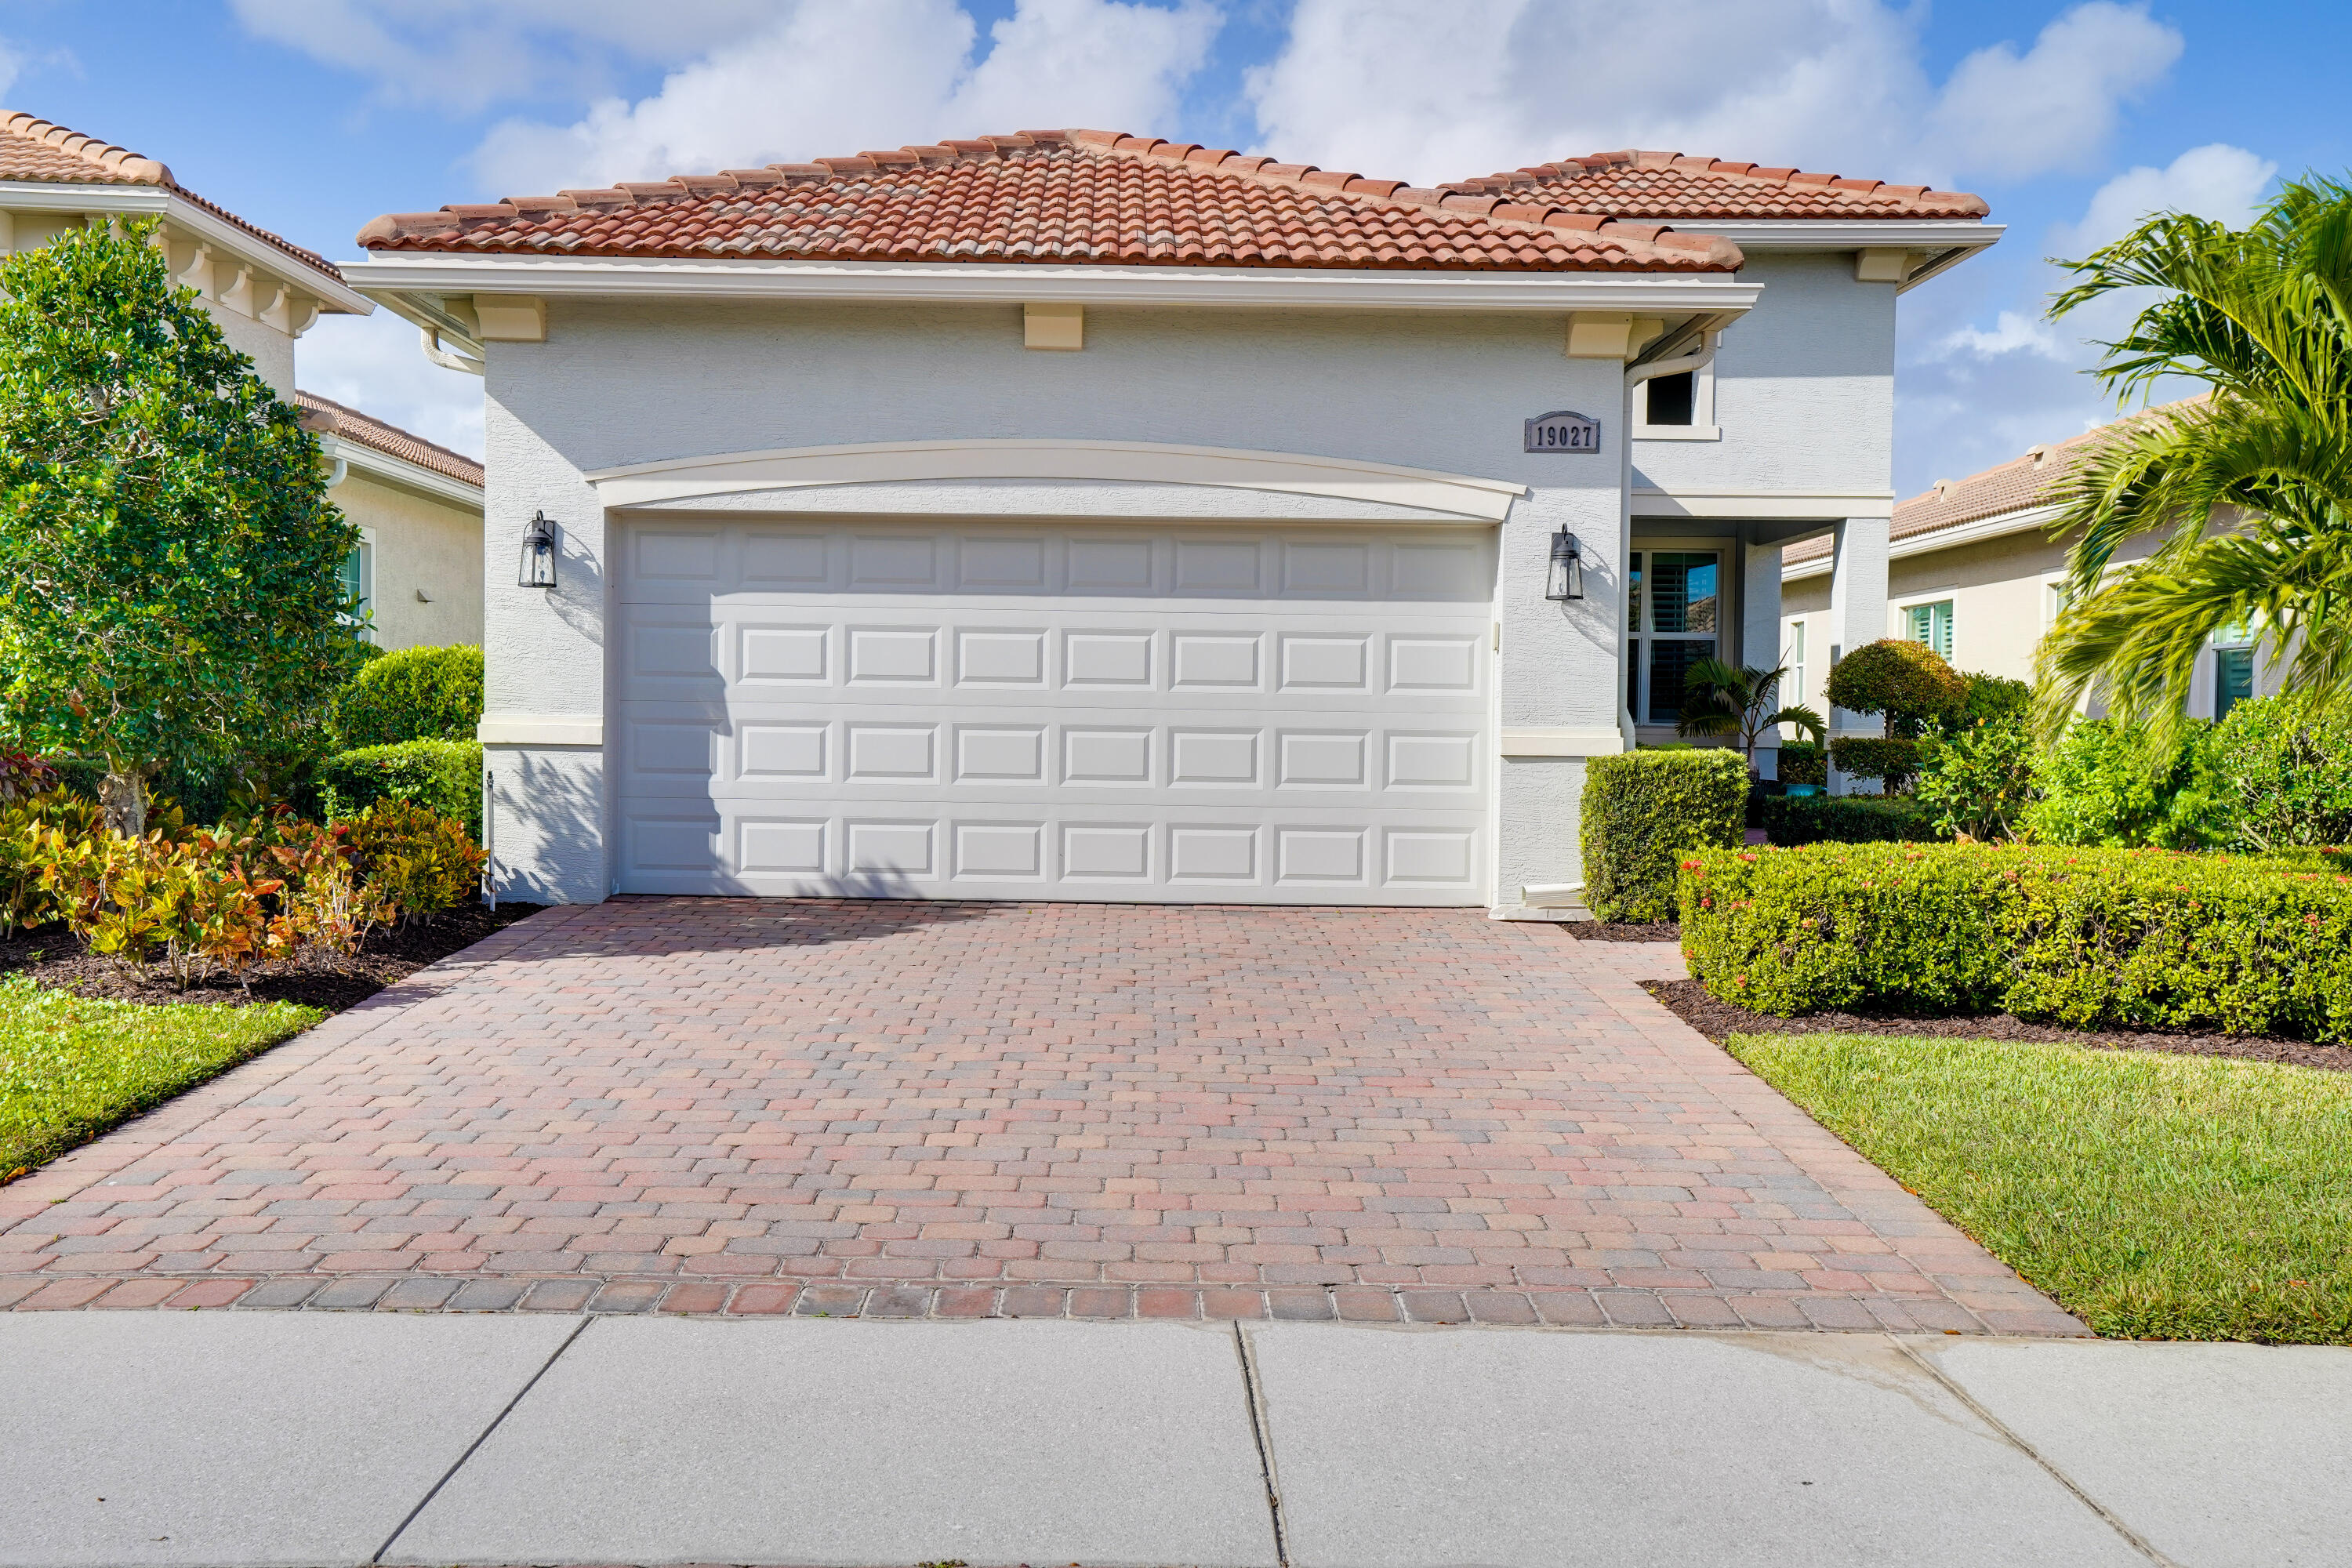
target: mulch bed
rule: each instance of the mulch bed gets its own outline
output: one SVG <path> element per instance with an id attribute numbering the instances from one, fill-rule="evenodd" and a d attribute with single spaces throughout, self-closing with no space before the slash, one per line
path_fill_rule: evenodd
<path id="1" fill-rule="evenodd" d="M 28 973 L 43 987 L 68 988 L 87 995 L 137 1002 L 228 1005 L 264 1001 L 287 1001 L 335 1012 L 347 1008 L 431 963 L 457 952 L 535 911 L 541 906 L 502 902 L 495 912 L 478 904 L 461 905 L 427 921 L 371 931 L 356 954 L 328 966 L 265 965 L 250 972 L 248 987 L 220 977 L 183 992 L 160 963 L 136 967 L 83 952 L 62 924 L 0 936 L 0 974 Z"/>
<path id="2" fill-rule="evenodd" d="M 1984 1038 L 2242 1058 L 2352 1072 L 2352 1047 L 2317 1045 L 2277 1038 L 2143 1030 L 2084 1031 L 2032 1023 L 2006 1014 L 1956 1016 L 1910 1016 L 1822 1012 L 1784 1019 L 1718 1002 L 1696 981 L 1643 981 L 1643 988 L 1685 1022 L 1719 1045 L 1735 1034 L 1863 1034 Z"/>
<path id="3" fill-rule="evenodd" d="M 1610 922 L 1586 921 L 1561 922 L 1560 929 L 1573 938 L 1583 941 L 1651 942 L 1678 942 L 1680 939 L 1679 924 L 1673 921 L 1645 922 Z"/>

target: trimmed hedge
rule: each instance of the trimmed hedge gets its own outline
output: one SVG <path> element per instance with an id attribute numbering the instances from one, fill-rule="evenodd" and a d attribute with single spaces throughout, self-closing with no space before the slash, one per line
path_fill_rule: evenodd
<path id="1" fill-rule="evenodd" d="M 368 662 L 337 697 L 333 724 L 343 747 L 360 749 L 420 740 L 474 741 L 484 708 L 484 655 L 478 646 L 409 647 Z"/>
<path id="2" fill-rule="evenodd" d="M 1776 1015 L 1860 1007 L 1935 1012 L 2006 1011 L 2072 1027 L 2203 1028 L 2338 1042 L 2352 1038 L 2352 879 L 2327 856 L 2259 858 L 2137 850 L 1990 846 L 1823 846 L 1701 852 L 1683 859 L 1678 890 L 1685 952 L 1695 974 L 1718 1000 Z"/>
<path id="3" fill-rule="evenodd" d="M 1812 742 L 1784 742 L 1778 750 L 1778 778 L 1782 784 L 1823 786 L 1827 784 L 1827 763 L 1825 750 L 1820 743 Z"/>
<path id="4" fill-rule="evenodd" d="M 1591 758 L 1580 808 L 1585 901 L 1597 920 L 1614 921 L 1661 921 L 1673 916 L 1677 858 L 1691 849 L 1738 845 L 1744 841 L 1748 780 L 1744 758 L 1725 747 L 1645 751 Z"/>
<path id="5" fill-rule="evenodd" d="M 1791 847 L 1821 843 L 1934 842 L 1945 837 L 1936 827 L 1934 811 L 1908 797 L 1819 796 L 1769 798 L 1762 803 L 1761 822 L 1774 846 Z"/>
<path id="6" fill-rule="evenodd" d="M 1899 791 L 1917 774 L 1922 765 L 1922 750 L 1918 741 L 1855 736 L 1842 736 L 1831 742 L 1830 753 L 1837 768 L 1851 776 L 1882 780 L 1890 791 Z"/>
<path id="7" fill-rule="evenodd" d="M 463 822 L 469 836 L 480 841 L 482 745 L 471 741 L 426 740 L 351 750 L 329 757 L 319 767 L 320 786 L 333 790 L 340 811 L 348 814 L 383 800 L 407 800 Z"/>

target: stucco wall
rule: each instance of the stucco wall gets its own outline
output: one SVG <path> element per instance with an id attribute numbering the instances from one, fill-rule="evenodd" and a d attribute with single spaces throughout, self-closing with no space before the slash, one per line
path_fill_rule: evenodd
<path id="1" fill-rule="evenodd" d="M 295 388 L 295 340 L 278 329 L 207 300 L 205 307 L 219 325 L 229 344 L 253 360 L 257 373 L 282 397 L 291 400 Z"/>
<path id="2" fill-rule="evenodd" d="M 1634 443 L 1635 486 L 1731 492 L 1887 493 L 1892 484 L 1893 375 L 1896 297 L 1894 284 L 1855 282 L 1853 253 L 1763 253 L 1751 256 L 1740 279 L 1765 285 L 1756 307 L 1722 332 L 1714 365 L 1716 421 L 1721 440 L 1642 440 Z"/>
<path id="3" fill-rule="evenodd" d="M 1082 353 L 1024 351 L 1019 308 L 551 303 L 546 343 L 489 345 L 486 405 L 491 517 L 526 518 L 541 508 L 563 529 L 559 586 L 552 594 L 515 587 L 503 531 L 487 540 L 485 632 L 491 713 L 601 718 L 604 712 L 607 525 L 583 470 L 679 456 L 952 436 L 1111 438 L 1339 456 L 1525 482 L 1534 488 L 1501 527 L 1497 706 L 1502 726 L 1614 730 L 1617 715 L 1622 439 L 1622 366 L 1565 357 L 1560 316 L 1370 315 L 1088 309 Z M 1576 880 L 1573 812 L 1580 761 L 1557 757 L 1500 769 L 1498 883 L 1515 901 L 1519 883 Z M 1523 452 L 1522 420 L 1560 407 L 1600 416 L 1605 449 L 1591 457 Z M 1584 542 L 1587 598 L 1570 605 L 1543 598 L 1549 535 L 1565 525 Z M 610 872 L 577 846 L 534 875 L 551 897 L 602 898 Z"/>
<path id="4" fill-rule="evenodd" d="M 387 649 L 424 645 L 478 644 L 482 640 L 484 546 L 482 517 L 475 510 L 376 478 L 349 466 L 343 480 L 330 490 L 330 498 L 352 522 L 369 531 L 373 547 L 373 622 L 376 644 Z"/>

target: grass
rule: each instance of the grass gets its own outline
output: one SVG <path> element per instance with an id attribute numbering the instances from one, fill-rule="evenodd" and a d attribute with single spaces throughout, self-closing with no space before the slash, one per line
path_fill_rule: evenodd
<path id="1" fill-rule="evenodd" d="M 1731 1053 L 2101 1334 L 2133 1338 L 2352 1343 L 2352 1075 L 2245 1060 L 1971 1039 L 1770 1035 L 1733 1037 Z"/>
<path id="2" fill-rule="evenodd" d="M 319 1009 L 281 1003 L 225 1005 L 148 1005 L 88 998 L 65 991 L 39 989 L 24 974 L 0 980 L 0 1180 L 11 1179 L 290 1037 L 326 1016 Z"/>

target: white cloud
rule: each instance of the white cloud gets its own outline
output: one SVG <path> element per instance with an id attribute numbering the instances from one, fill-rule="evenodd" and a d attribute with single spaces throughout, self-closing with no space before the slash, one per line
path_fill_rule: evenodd
<path id="1" fill-rule="evenodd" d="M 1898 377 L 1898 489 L 1906 493 L 1924 486 L 1929 475 L 1964 475 L 2014 458 L 2032 444 L 2068 437 L 2115 416 L 2116 406 L 2087 370 L 2100 359 L 2099 341 L 2117 338 L 2155 291 L 2127 290 L 2103 298 L 2053 323 L 2043 318 L 2049 295 L 2065 281 L 2058 268 L 2040 264 L 2029 272 L 2028 296 L 1997 311 L 1990 328 L 1937 321 L 1936 300 L 1904 319 L 1906 350 Z M 2217 143 L 2188 150 L 2165 167 L 2136 167 L 2110 178 L 2091 197 L 2080 219 L 2051 229 L 2042 254 L 2077 258 L 2126 233 L 2150 213 L 2177 210 L 2241 226 L 2252 215 L 2277 166 L 2243 149 Z M 2158 401 L 2195 390 L 2186 383 L 2156 388 Z"/>
<path id="2" fill-rule="evenodd" d="M 976 26 L 954 0 L 869 0 L 854 7 L 818 2 L 788 6 L 768 27 L 670 74 L 657 92 L 636 102 L 605 99 L 570 126 L 512 120 L 495 128 L 473 156 L 486 195 L 537 194 L 571 186 L 854 153 L 867 148 L 1051 125 L 1147 126 L 1171 122 L 1181 85 L 1201 67 L 1220 19 L 1204 0 L 1186 0 L 1173 7 L 1105 0 L 1018 0 L 1013 14 L 993 25 L 986 55 L 975 60 Z"/>
<path id="3" fill-rule="evenodd" d="M 298 384 L 304 390 L 363 411 L 435 442 L 479 458 L 483 451 L 483 382 L 479 377 L 435 366 L 422 355 L 417 327 L 381 308 L 369 317 L 322 316 L 297 344 Z"/>
<path id="4" fill-rule="evenodd" d="M 627 65 L 667 65 L 683 61 L 757 28 L 775 13 L 772 0 L 231 0 L 232 10 L 247 31 L 374 80 L 378 98 L 391 103 L 430 105 L 472 114 L 494 104 L 550 93 L 582 95 L 608 89 L 617 69 Z"/>
<path id="5" fill-rule="evenodd" d="M 1637 8 L 1612 0 L 1473 0 L 1441 7 L 1407 0 L 1299 0 L 1284 51 L 1247 78 L 1265 151 L 1381 176 L 1436 182 L 1566 155 L 1637 145 L 1944 185 L 1973 174 L 2009 177 L 2080 165 L 2095 155 L 2113 129 L 2117 105 L 2159 79 L 2180 52 L 2180 36 L 2137 6 L 2093 0 L 2061 16 L 2021 54 L 2007 43 L 1972 54 L 1938 87 L 1921 66 L 1920 13 L 1867 0 L 1657 0 Z"/>

